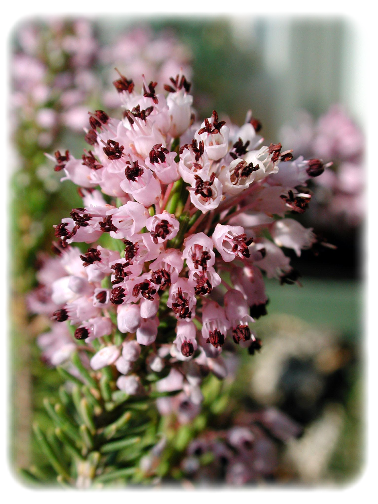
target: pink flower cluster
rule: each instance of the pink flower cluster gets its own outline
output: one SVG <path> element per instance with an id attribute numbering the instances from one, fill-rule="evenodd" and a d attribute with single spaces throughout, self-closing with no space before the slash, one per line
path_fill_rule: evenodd
<path id="1" fill-rule="evenodd" d="M 144 81 L 141 91 L 137 91 L 133 81 L 120 74 L 114 84 L 119 93 L 124 110 L 122 119 L 111 118 L 103 110 L 96 110 L 90 116 L 86 137 L 89 147 L 78 160 L 68 152 L 54 154 L 55 170 L 65 174 L 62 180 L 69 180 L 78 185 L 83 204 L 55 226 L 56 241 L 54 247 L 57 257 L 46 262 L 39 274 L 41 285 L 28 301 L 34 311 L 50 315 L 54 321 L 50 348 L 44 334 L 43 346 L 52 364 L 61 363 L 72 348 L 72 340 L 57 337 L 55 327 L 67 321 L 76 339 L 85 341 L 86 350 L 94 352 L 89 365 L 95 371 L 109 365 L 118 369 L 118 388 L 129 394 L 142 394 L 144 389 L 139 370 L 143 368 L 158 374 L 167 371 L 156 387 L 161 391 L 182 390 L 180 402 L 185 402 L 183 417 L 185 422 L 197 411 L 202 400 L 200 385 L 204 369 L 220 377 L 226 376 L 226 366 L 220 354 L 233 342 L 253 353 L 262 346 L 252 327 L 255 319 L 264 314 L 267 301 L 263 275 L 277 279 L 282 283 L 294 283 L 298 278 L 282 248 L 292 248 L 299 256 L 302 249 L 310 248 L 317 239 L 311 229 L 306 229 L 294 219 L 285 217 L 286 213 L 303 213 L 312 197 L 306 186 L 307 180 L 322 173 L 324 167 L 319 160 L 292 159 L 291 151 L 282 152 L 281 144 L 262 145 L 263 139 L 258 133 L 262 125 L 249 113 L 243 127 L 227 124 L 215 112 L 201 123 L 195 122 L 190 85 L 181 73 L 164 85 L 166 93 L 156 93 L 157 83 Z M 88 248 L 75 247 L 72 243 L 88 244 Z"/>
<path id="2" fill-rule="evenodd" d="M 363 174 L 364 138 L 363 133 L 341 105 L 334 105 L 316 121 L 311 115 L 303 111 L 298 116 L 296 126 L 286 125 L 282 128 L 282 135 L 283 141 L 305 156 L 322 158 L 333 163 L 332 169 L 326 170 L 322 176 L 316 179 L 316 183 L 314 191 L 314 204 L 312 210 L 313 215 L 322 226 L 328 226 L 340 227 L 340 224 L 351 226 L 356 226 L 360 224 L 364 215 L 364 178 Z"/>

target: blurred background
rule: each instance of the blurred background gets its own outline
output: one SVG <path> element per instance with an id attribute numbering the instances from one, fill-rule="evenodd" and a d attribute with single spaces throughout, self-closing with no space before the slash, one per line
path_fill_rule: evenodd
<path id="1" fill-rule="evenodd" d="M 319 158 L 334 165 L 313 181 L 311 209 L 298 219 L 336 249 L 323 246 L 302 253 L 301 258 L 291 254 L 292 264 L 301 274 L 301 285 L 282 285 L 267 279 L 268 315 L 257 320 L 256 329 L 264 344 L 259 355 L 241 357 L 233 387 L 231 406 L 246 417 L 260 407 L 277 407 L 304 428 L 301 438 L 279 444 L 279 462 L 272 478 L 281 483 L 321 484 L 350 482 L 362 470 L 364 454 L 363 409 L 363 326 L 362 321 L 364 193 L 364 137 L 358 85 L 359 39 L 353 24 L 343 18 L 205 17 L 149 17 L 25 19 L 15 26 L 9 41 L 9 85 L 12 162 L 10 169 L 11 275 L 12 418 L 11 463 L 13 467 L 28 466 L 38 456 L 30 428 L 34 419 L 43 420 L 42 398 L 54 393 L 60 379 L 54 371 L 43 366 L 35 339 L 44 329 L 43 321 L 28 314 L 27 293 L 37 284 L 36 273 L 42 255 L 50 252 L 54 224 L 81 202 L 71 182 L 60 183 L 61 174 L 55 172 L 44 154 L 68 149 L 78 158 L 85 147 L 83 129 L 88 123 L 88 110 L 103 109 L 120 118 L 117 95 L 111 84 L 118 77 L 115 68 L 140 85 L 142 72 L 150 80 L 166 83 L 182 69 L 190 81 L 198 118 L 209 117 L 214 109 L 223 117 L 242 125 L 248 110 L 263 123 L 261 133 L 266 142 L 282 143 L 284 150 L 293 149 L 294 157 Z M 225 415 L 223 428 L 232 417 Z"/>

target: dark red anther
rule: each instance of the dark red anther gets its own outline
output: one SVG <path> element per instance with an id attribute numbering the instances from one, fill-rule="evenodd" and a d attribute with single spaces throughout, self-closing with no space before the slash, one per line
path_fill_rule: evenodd
<path id="1" fill-rule="evenodd" d="M 181 348 L 181 353 L 186 357 L 190 357 L 194 352 L 194 347 L 192 342 L 186 340 L 182 343 Z"/>
<path id="2" fill-rule="evenodd" d="M 120 76 L 120 79 L 113 81 L 113 84 L 118 92 L 121 93 L 126 91 L 127 92 L 131 94 L 133 92 L 134 86 L 134 82 L 131 80 L 129 80 L 124 76 L 116 69 L 116 70 Z"/>
<path id="3" fill-rule="evenodd" d="M 305 212 L 308 207 L 311 198 L 309 197 L 294 196 L 293 190 L 289 190 L 287 195 L 288 196 L 284 195 L 279 196 L 286 202 L 286 204 L 293 212 L 301 214 Z"/>
<path id="4" fill-rule="evenodd" d="M 271 143 L 269 147 L 269 153 L 271 156 L 272 162 L 275 162 L 279 160 L 280 155 L 282 147 L 282 146 L 280 143 L 276 144 Z"/>
<path id="5" fill-rule="evenodd" d="M 217 112 L 214 110 L 211 117 L 212 121 L 212 123 L 210 123 L 208 119 L 205 119 L 205 126 L 198 131 L 198 135 L 206 132 L 210 134 L 212 134 L 219 133 L 222 126 L 226 124 L 225 121 L 219 121 Z"/>
<path id="6" fill-rule="evenodd" d="M 254 166 L 252 162 L 248 164 L 244 161 L 240 161 L 233 170 L 231 175 L 230 176 L 230 180 L 233 185 L 235 185 L 239 182 L 240 178 L 246 178 L 254 172 L 258 170 L 259 169 L 259 165 Z"/>
<path id="7" fill-rule="evenodd" d="M 198 175 L 194 175 L 195 179 L 195 193 L 196 195 L 200 195 L 206 200 L 213 197 L 213 191 L 211 188 L 214 182 L 215 178 L 215 174 L 213 173 L 212 173 L 209 181 L 205 181 L 200 177 Z"/>
<path id="8" fill-rule="evenodd" d="M 189 301 L 184 296 L 181 288 L 178 288 L 174 304 L 173 302 L 172 305 L 172 309 L 177 316 L 184 319 L 187 318 L 191 318 L 191 312 L 189 306 Z"/>
<path id="9" fill-rule="evenodd" d="M 233 145 L 233 150 L 236 152 L 230 152 L 231 157 L 235 159 L 244 155 L 248 152 L 248 147 L 250 143 L 249 139 L 245 144 L 244 144 L 241 138 L 239 137 L 238 141 L 236 141 Z"/>
<path id="10" fill-rule="evenodd" d="M 120 146 L 119 142 L 117 142 L 113 140 L 108 140 L 106 145 L 103 149 L 104 152 L 108 158 L 108 159 L 112 160 L 116 160 L 121 158 L 123 153 L 124 147 L 123 145 Z"/>
<path id="11" fill-rule="evenodd" d="M 157 293 L 156 289 L 149 280 L 145 280 L 139 284 L 136 284 L 133 289 L 132 294 L 134 297 L 138 297 L 140 295 L 144 298 L 148 300 L 153 301 L 154 300 L 153 296 Z"/>
<path id="12" fill-rule="evenodd" d="M 101 261 L 101 251 L 94 248 L 89 248 L 86 254 L 80 255 L 80 257 L 83 262 L 83 266 L 86 267 L 94 263 L 94 262 Z"/>
<path id="13" fill-rule="evenodd" d="M 211 255 L 208 251 L 204 250 L 199 246 L 198 245 L 193 247 L 193 251 L 191 255 L 191 258 L 194 264 L 196 269 L 200 266 L 205 272 L 207 269 L 207 262 L 211 259 Z"/>
<path id="14" fill-rule="evenodd" d="M 142 109 L 141 110 L 140 105 L 136 105 L 131 111 L 127 109 L 124 113 L 124 117 L 127 117 L 130 123 L 133 124 L 135 120 L 133 120 L 135 117 L 143 120 L 146 121 L 147 117 L 151 114 L 154 109 L 154 107 L 152 106 L 145 108 L 147 109 Z"/>
<path id="15" fill-rule="evenodd" d="M 104 217 L 102 222 L 99 223 L 100 227 L 103 232 L 108 232 L 112 231 L 117 232 L 117 227 L 113 224 L 111 215 Z"/>
<path id="16" fill-rule="evenodd" d="M 162 144 L 155 144 L 149 154 L 149 158 L 151 163 L 155 164 L 156 163 L 164 163 L 166 159 L 166 155 L 170 153 L 169 152 L 167 148 L 162 147 Z"/>
<path id="17" fill-rule="evenodd" d="M 262 129 L 262 125 L 260 121 L 257 119 L 252 117 L 249 121 L 249 122 L 253 127 L 256 133 L 257 133 Z"/>
<path id="18" fill-rule="evenodd" d="M 110 302 L 116 305 L 122 304 L 125 297 L 125 289 L 120 286 L 113 288 L 110 294 Z"/>
<path id="19" fill-rule="evenodd" d="M 66 309 L 62 308 L 63 309 L 56 310 L 53 314 L 51 318 L 56 321 L 59 322 L 63 322 L 67 320 L 68 318 L 68 313 Z"/>
<path id="20" fill-rule="evenodd" d="M 237 327 L 232 330 L 232 334 L 234 342 L 238 344 L 241 341 L 245 342 L 251 339 L 251 333 L 249 328 L 248 325 L 238 325 Z"/>
<path id="21" fill-rule="evenodd" d="M 254 355 L 256 351 L 259 351 L 262 347 L 262 343 L 260 339 L 258 338 L 254 338 L 250 346 L 248 348 L 248 352 L 250 355 Z"/>
<path id="22" fill-rule="evenodd" d="M 183 88 L 184 88 L 186 92 L 189 92 L 191 87 L 191 83 L 189 83 L 183 74 L 181 77 L 178 74 L 175 79 L 172 77 L 170 77 L 171 85 L 164 84 L 164 89 L 169 92 L 172 93 L 176 92 Z"/>
<path id="23" fill-rule="evenodd" d="M 64 155 L 61 154 L 60 151 L 56 151 L 54 154 L 57 162 L 56 166 L 54 167 L 54 171 L 60 171 L 65 168 L 66 164 L 69 160 L 70 157 L 69 152 L 70 151 L 66 150 Z"/>
<path id="24" fill-rule="evenodd" d="M 164 268 L 157 270 L 153 271 L 151 277 L 151 281 L 155 284 L 159 285 L 159 291 L 163 291 L 170 287 L 171 285 L 171 278 L 170 273 L 165 269 Z"/>
<path id="25" fill-rule="evenodd" d="M 105 291 L 101 291 L 96 294 L 95 297 L 99 303 L 104 304 L 106 302 L 107 296 L 107 291 L 103 290 Z"/>
<path id="26" fill-rule="evenodd" d="M 91 128 L 85 136 L 85 141 L 90 145 L 95 145 L 97 142 L 97 134 L 95 130 Z"/>
<path id="27" fill-rule="evenodd" d="M 102 123 L 94 116 L 90 116 L 89 118 L 89 122 L 92 129 L 95 130 L 97 129 L 95 128 L 100 128 L 102 127 Z"/>
<path id="28" fill-rule="evenodd" d="M 239 257 L 242 256 L 246 258 L 250 257 L 249 246 L 253 242 L 253 238 L 247 239 L 246 234 L 240 234 L 242 235 L 238 235 L 233 238 L 233 243 L 232 252 L 239 256 Z"/>
<path id="29" fill-rule="evenodd" d="M 71 218 L 74 220 L 76 225 L 80 227 L 87 227 L 89 224 L 90 219 L 91 220 L 92 216 L 86 212 L 84 208 L 75 208 L 77 209 L 73 209 L 70 213 Z"/>
<path id="30" fill-rule="evenodd" d="M 110 269 L 114 270 L 114 276 L 115 276 L 111 283 L 112 283 L 112 285 L 123 282 L 124 279 L 128 277 L 131 273 L 130 271 L 125 269 L 129 266 L 125 263 L 116 263 L 110 267 L 112 268 Z"/>
<path id="31" fill-rule="evenodd" d="M 209 338 L 207 338 L 206 343 L 209 343 L 216 348 L 222 347 L 225 341 L 225 337 L 224 336 L 217 328 L 216 330 L 212 331 L 209 332 Z"/>
<path id="32" fill-rule="evenodd" d="M 133 259 L 137 254 L 139 247 L 138 242 L 134 243 L 128 240 L 124 240 L 125 247 L 124 252 L 125 250 L 125 256 L 126 264 L 128 265 L 132 264 Z"/>
<path id="33" fill-rule="evenodd" d="M 89 167 L 90 169 L 97 170 L 103 167 L 103 165 L 96 159 L 91 151 L 88 152 L 84 150 L 86 152 L 86 156 L 84 153 L 82 156 L 83 163 L 82 164 Z"/>
<path id="34" fill-rule="evenodd" d="M 55 226 L 54 225 L 55 229 L 54 233 L 57 238 L 67 237 L 67 238 L 71 237 L 72 233 L 67 229 L 68 223 L 62 223 Z"/>
<path id="35" fill-rule="evenodd" d="M 170 223 L 165 219 L 164 219 L 157 223 L 154 230 L 155 231 L 151 231 L 150 234 L 153 241 L 156 245 L 158 242 L 158 238 L 165 240 L 167 236 L 168 236 L 170 232 L 172 227 Z"/>
<path id="36" fill-rule="evenodd" d="M 191 150 L 195 156 L 195 160 L 197 163 L 202 155 L 203 155 L 204 151 L 204 142 L 202 141 L 201 140 L 198 144 L 196 140 L 197 139 L 193 139 L 191 143 L 192 144 L 185 144 L 180 148 L 179 152 L 180 156 L 184 151 L 186 149 Z"/>
<path id="37" fill-rule="evenodd" d="M 125 173 L 126 178 L 131 181 L 136 181 L 138 177 L 142 175 L 144 171 L 142 167 L 140 167 L 138 161 L 132 162 L 128 161 L 126 164 Z"/>
<path id="38" fill-rule="evenodd" d="M 322 161 L 318 159 L 312 159 L 308 160 L 308 166 L 306 170 L 307 174 L 312 177 L 316 177 L 320 175 L 324 172 L 324 165 Z"/>
<path id="39" fill-rule="evenodd" d="M 155 92 L 155 89 L 157 85 L 157 82 L 153 82 L 151 81 L 148 85 L 148 89 L 147 89 L 144 83 L 143 86 L 143 92 L 144 92 L 143 96 L 146 97 L 151 98 L 156 105 L 158 103 L 158 99 Z"/>
<path id="40" fill-rule="evenodd" d="M 197 280 L 197 282 L 195 288 L 195 294 L 197 295 L 204 296 L 210 294 L 213 288 L 205 273 L 201 272 Z"/>
<path id="41" fill-rule="evenodd" d="M 89 333 L 88 329 L 84 327 L 80 327 L 75 330 L 75 334 L 74 335 L 77 340 L 83 340 L 89 337 Z"/>
<path id="42" fill-rule="evenodd" d="M 100 110 L 96 110 L 95 113 L 96 119 L 97 117 L 102 124 L 107 124 L 108 120 L 109 122 L 109 117 L 104 111 Z"/>
<path id="43" fill-rule="evenodd" d="M 294 158 L 293 157 L 292 151 L 286 151 L 282 153 L 281 153 L 280 157 L 280 161 L 285 162 L 290 161 Z"/>

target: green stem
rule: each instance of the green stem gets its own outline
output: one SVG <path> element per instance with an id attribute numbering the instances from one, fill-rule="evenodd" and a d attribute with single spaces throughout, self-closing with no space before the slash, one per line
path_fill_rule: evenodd
<path id="1" fill-rule="evenodd" d="M 169 199 L 166 206 L 166 209 L 168 213 L 175 214 L 177 206 L 180 200 L 181 194 L 181 190 L 183 186 L 183 180 L 181 179 L 174 183 Z"/>

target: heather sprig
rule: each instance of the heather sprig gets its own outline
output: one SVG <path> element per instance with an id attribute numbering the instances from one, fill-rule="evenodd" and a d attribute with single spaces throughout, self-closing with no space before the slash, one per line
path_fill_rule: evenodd
<path id="1" fill-rule="evenodd" d="M 71 398 L 77 410 L 73 418 L 68 410 L 65 417 L 73 433 L 84 429 L 91 448 L 76 439 L 71 452 L 84 454 L 86 486 L 114 479 L 143 473 L 146 461 L 139 466 L 113 467 L 104 454 L 103 444 L 120 429 L 121 435 L 112 446 L 128 446 L 129 432 L 122 423 L 130 410 L 150 412 L 149 403 L 158 398 L 156 405 L 162 416 L 172 410 L 180 424 L 188 424 L 201 414 L 204 376 L 212 375 L 222 380 L 227 377 L 227 354 L 239 346 L 253 355 L 263 344 L 253 328 L 254 320 L 265 313 L 268 299 L 265 292 L 264 275 L 284 283 L 297 283 L 299 274 L 292 268 L 283 248 L 292 248 L 298 256 L 317 241 L 314 233 L 285 214 L 305 212 L 312 197 L 306 185 L 308 179 L 321 173 L 321 169 L 314 170 L 314 160 L 294 159 L 291 151 L 283 151 L 280 143 L 267 145 L 259 134 L 261 123 L 248 112 L 244 126 L 239 127 L 222 120 L 215 111 L 201 123 L 196 121 L 189 84 L 182 74 L 173 77 L 160 94 L 157 82 L 144 80 L 139 93 L 132 81 L 120 73 L 114 83 L 122 103 L 122 119 L 114 119 L 101 109 L 90 112 L 86 138 L 90 147 L 78 160 L 68 151 L 49 156 L 58 172 L 78 186 L 82 204 L 55 226 L 54 258 L 47 261 L 39 272 L 41 286 L 28 298 L 31 310 L 51 316 L 51 331 L 38 337 L 45 359 L 79 387 Z M 77 482 L 82 473 L 58 465 L 49 454 L 50 461 L 63 480 Z M 37 429 L 37 434 L 46 453 L 50 453 L 48 442 Z M 153 458 L 147 473 L 152 476 L 160 465 Z M 86 467 L 90 453 L 98 465 Z M 136 428 L 146 412 L 136 414 Z M 55 422 L 60 420 L 50 408 L 48 412 Z M 156 453 L 164 449 L 163 444 L 156 443 Z M 80 426 L 71 424 L 80 418 Z"/>

